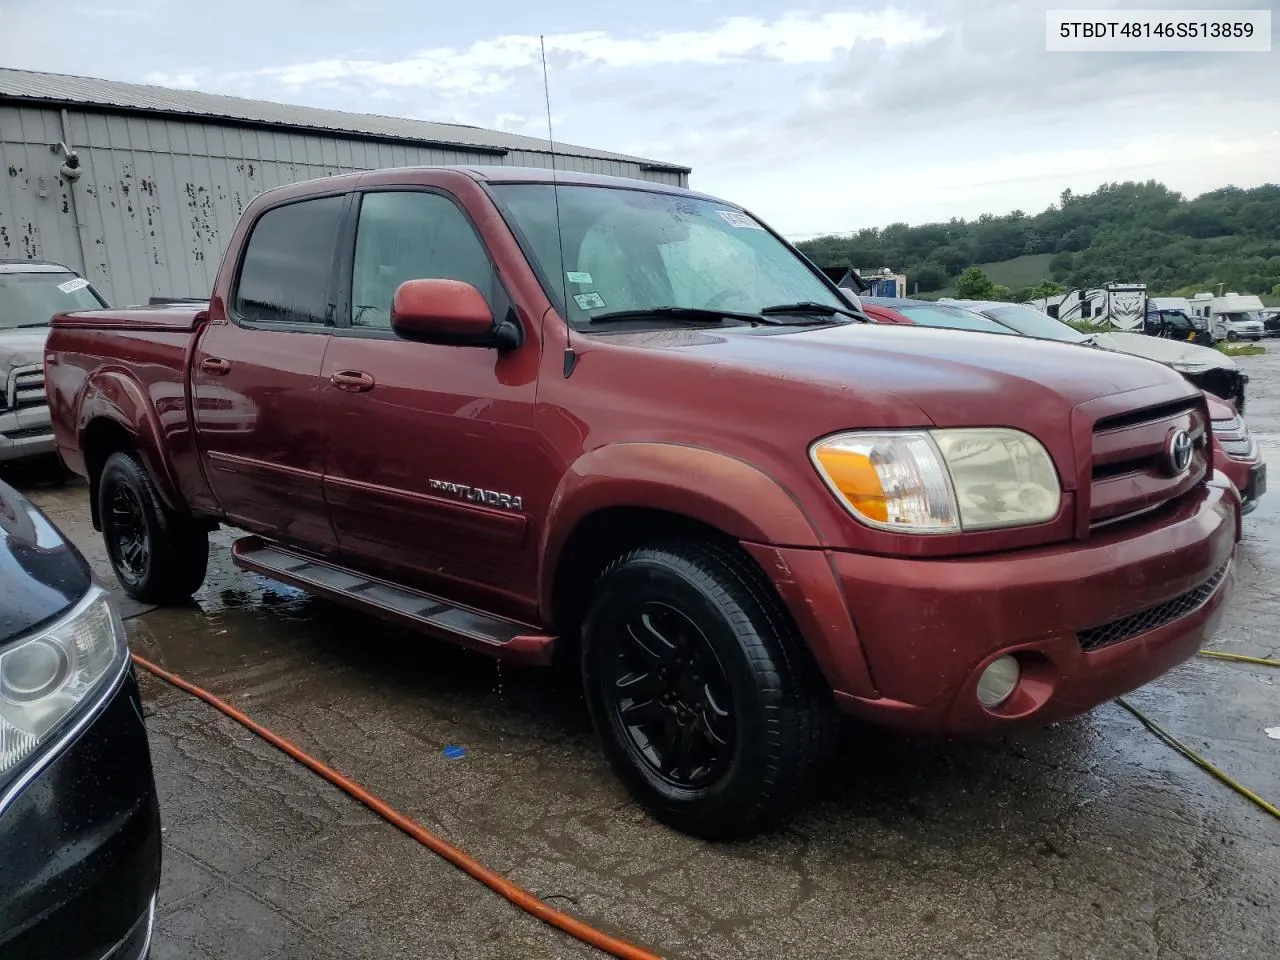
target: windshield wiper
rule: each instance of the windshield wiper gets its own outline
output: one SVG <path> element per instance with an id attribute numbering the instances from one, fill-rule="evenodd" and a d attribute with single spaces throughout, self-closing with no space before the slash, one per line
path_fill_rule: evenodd
<path id="1" fill-rule="evenodd" d="M 849 308 L 838 307 L 811 301 L 775 305 L 764 308 L 760 311 L 761 315 L 766 316 L 815 314 L 829 317 L 839 314 L 863 322 L 870 322 L 868 317 Z"/>
<path id="2" fill-rule="evenodd" d="M 669 306 L 659 306 L 642 309 L 620 310 L 597 315 L 590 318 L 589 323 L 606 323 L 629 320 L 654 318 L 703 323 L 708 322 L 720 322 L 726 319 L 734 319 L 752 323 L 768 322 L 761 316 L 756 314 L 704 308 Z"/>

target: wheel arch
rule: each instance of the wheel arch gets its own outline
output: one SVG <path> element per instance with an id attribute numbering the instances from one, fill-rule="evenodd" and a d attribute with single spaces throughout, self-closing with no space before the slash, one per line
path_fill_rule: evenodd
<path id="1" fill-rule="evenodd" d="M 713 451 L 679 444 L 637 442 L 608 445 L 584 455 L 567 473 L 551 503 L 543 541 L 539 597 L 540 612 L 547 622 L 572 628 L 585 604 L 584 596 L 606 563 L 627 549 L 662 535 L 687 534 L 739 545 L 742 541 L 800 546 L 820 546 L 816 532 L 796 499 L 771 477 L 751 464 Z"/>
<path id="2" fill-rule="evenodd" d="M 95 529 L 100 529 L 97 501 L 98 482 L 104 465 L 111 455 L 122 450 L 137 453 L 146 468 L 164 505 L 175 512 L 185 511 L 161 441 L 162 434 L 155 410 L 141 386 L 123 370 L 107 369 L 95 373 L 86 384 L 79 407 L 78 426 L 79 445 L 85 459 L 85 471 L 90 485 L 92 517 Z"/>

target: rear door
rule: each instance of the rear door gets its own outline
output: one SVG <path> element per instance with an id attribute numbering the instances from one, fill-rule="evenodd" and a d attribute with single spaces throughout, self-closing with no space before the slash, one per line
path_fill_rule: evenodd
<path id="1" fill-rule="evenodd" d="M 214 316 L 199 339 L 192 367 L 194 418 L 211 488 L 228 520 L 248 530 L 300 546 L 324 549 L 336 542 L 324 498 L 325 434 L 321 421 L 319 387 L 321 366 L 334 324 L 337 242 L 348 196 L 341 194 L 303 199 L 269 209 L 252 225 L 225 317 Z"/>
<path id="2" fill-rule="evenodd" d="M 509 352 L 404 341 L 390 329 L 390 306 L 397 287 L 406 280 L 436 278 L 464 280 L 481 290 L 497 318 L 508 315 L 513 306 L 478 232 L 458 202 L 444 191 L 401 188 L 367 192 L 354 213 L 355 233 L 349 269 L 350 302 L 325 358 L 321 377 L 322 421 L 329 435 L 329 457 L 325 488 L 341 550 L 361 569 L 465 603 L 474 603 L 513 616 L 528 615 L 535 594 L 536 544 L 524 503 L 546 463 L 532 421 L 540 353 L 537 331 L 527 330 L 523 346 Z"/>

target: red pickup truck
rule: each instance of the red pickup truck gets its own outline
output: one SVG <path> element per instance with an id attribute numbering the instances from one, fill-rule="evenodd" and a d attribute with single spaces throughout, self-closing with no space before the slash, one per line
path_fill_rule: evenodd
<path id="1" fill-rule="evenodd" d="M 1125 356 L 1012 338 L 996 352 L 984 338 L 947 330 L 905 330 L 871 323 L 820 271 L 743 208 L 683 189 L 586 175 L 500 167 L 398 169 L 340 176 L 270 190 L 251 203 L 233 234 L 208 304 L 69 313 L 54 318 L 45 376 L 59 452 L 90 484 L 93 514 L 124 589 L 143 601 L 180 601 L 201 587 L 211 529 L 223 524 L 246 532 L 232 553 L 240 566 L 519 664 L 577 657 L 589 708 L 613 766 L 661 820 L 703 837 L 745 835 L 775 821 L 797 801 L 831 752 L 838 713 L 936 734 L 988 733 L 1070 717 L 1155 678 L 1198 650 L 1227 599 L 1240 523 L 1236 489 L 1214 470 L 1205 397 L 1172 370 Z"/>

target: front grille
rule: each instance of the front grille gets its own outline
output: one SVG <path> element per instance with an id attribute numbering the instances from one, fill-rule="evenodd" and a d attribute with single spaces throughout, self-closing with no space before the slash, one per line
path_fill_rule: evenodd
<path id="1" fill-rule="evenodd" d="M 1101 626 L 1080 631 L 1078 637 L 1081 648 L 1087 653 L 1122 642 L 1167 625 L 1196 611 L 1210 599 L 1228 574 L 1232 561 L 1228 560 L 1214 572 L 1210 578 L 1200 585 L 1175 598 L 1140 612 L 1119 618 Z"/>
<path id="2" fill-rule="evenodd" d="M 1100 420 L 1094 427 L 1092 446 L 1092 479 L 1090 493 L 1089 520 L 1092 526 L 1113 523 L 1122 518 L 1147 512 L 1181 496 L 1200 484 L 1209 471 L 1209 437 L 1203 400 L 1192 398 L 1185 401 L 1134 411 Z M 1186 430 L 1194 440 L 1190 466 L 1181 473 L 1174 473 L 1169 464 L 1169 442 L 1178 430 Z"/>
<path id="3" fill-rule="evenodd" d="M 18 410 L 46 406 L 46 400 L 43 370 L 38 366 L 29 366 L 15 369 L 10 377 L 7 390 L 7 409 Z"/>

